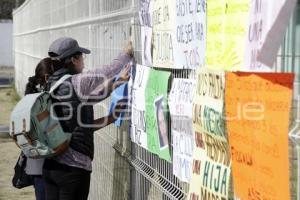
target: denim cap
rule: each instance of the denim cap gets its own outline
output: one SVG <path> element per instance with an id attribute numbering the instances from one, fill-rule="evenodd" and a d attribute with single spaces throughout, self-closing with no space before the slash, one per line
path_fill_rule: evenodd
<path id="1" fill-rule="evenodd" d="M 69 37 L 61 37 L 52 42 L 52 43 L 49 48 L 48 55 L 53 58 L 56 59 L 61 60 L 78 52 L 89 54 L 90 52 L 90 50 L 83 48 L 79 46 L 77 40 L 74 39 Z M 54 57 L 53 54 L 54 54 L 58 55 Z"/>

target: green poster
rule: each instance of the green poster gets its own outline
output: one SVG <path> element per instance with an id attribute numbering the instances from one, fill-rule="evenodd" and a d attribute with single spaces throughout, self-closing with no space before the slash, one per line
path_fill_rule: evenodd
<path id="1" fill-rule="evenodd" d="M 168 136 L 168 116 L 167 97 L 168 81 L 170 76 L 170 72 L 166 72 L 152 69 L 150 71 L 148 80 L 145 92 L 146 106 L 146 126 L 148 138 L 148 150 L 153 153 L 158 155 L 161 158 L 171 162 L 171 158 L 169 148 L 169 144 L 170 140 Z"/>

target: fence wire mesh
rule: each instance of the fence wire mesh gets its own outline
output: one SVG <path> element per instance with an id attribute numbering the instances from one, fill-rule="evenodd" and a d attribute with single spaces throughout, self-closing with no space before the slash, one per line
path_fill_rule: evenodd
<path id="1" fill-rule="evenodd" d="M 21 7 L 14 11 L 14 46 L 15 68 L 15 84 L 19 94 L 23 94 L 28 77 L 34 73 L 35 67 L 39 60 L 47 56 L 47 51 L 50 43 L 58 37 L 67 36 L 76 38 L 81 46 L 91 49 L 92 53 L 85 59 L 86 68 L 89 69 L 109 63 L 122 49 L 127 39 L 131 39 L 135 47 L 135 55 L 137 62 L 141 64 L 141 53 L 140 28 L 138 16 L 139 0 L 27 0 Z M 89 199 L 94 200 L 122 199 L 137 200 L 154 200 L 185 199 L 188 192 L 189 185 L 178 180 L 173 174 L 172 165 L 130 141 L 129 125 L 126 121 L 121 128 L 116 128 L 112 125 L 97 132 L 95 136 L 95 158 L 93 162 L 93 169 Z M 287 51 L 294 42 L 288 41 L 290 37 L 295 38 L 296 32 L 292 32 L 295 28 L 295 23 L 292 19 L 290 27 L 274 68 L 275 71 L 294 71 L 298 73 L 297 65 L 300 55 L 292 54 Z M 290 142 L 291 185 L 292 199 L 296 199 L 297 189 L 297 174 L 298 164 L 296 145 Z M 182 78 L 194 78 L 194 72 L 187 70 L 172 70 L 172 76 Z M 102 106 L 95 105 L 95 117 L 103 116 L 109 111 Z M 292 127 L 297 109 L 297 103 L 295 100 L 291 117 Z M 299 94 L 298 77 L 295 84 L 295 95 Z M 104 103 L 108 106 L 111 99 L 106 99 Z"/>

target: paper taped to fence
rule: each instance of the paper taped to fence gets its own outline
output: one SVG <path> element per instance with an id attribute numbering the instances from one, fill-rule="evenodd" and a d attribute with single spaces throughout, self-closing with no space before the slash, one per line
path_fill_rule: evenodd
<path id="1" fill-rule="evenodd" d="M 146 106 L 146 125 L 148 140 L 147 138 L 148 150 L 151 152 L 157 154 L 161 158 L 166 160 L 170 162 L 171 158 L 169 148 L 170 143 L 168 122 L 168 118 L 167 95 L 168 83 L 170 75 L 170 72 L 168 72 L 151 69 L 149 73 L 145 94 Z"/>
<path id="2" fill-rule="evenodd" d="M 173 8 L 176 10 L 175 19 L 173 27 L 173 32 L 174 61 L 174 68 L 195 69 L 199 67 L 204 66 L 205 62 L 206 31 L 206 0 L 195 0 L 189 1 L 177 0 L 173 0 L 174 4 L 177 6 Z"/>
<path id="3" fill-rule="evenodd" d="M 195 69 L 204 65 L 205 59 L 206 31 L 206 0 L 195 0 L 187 2 L 180 0 L 157 0 L 153 2 L 152 16 L 153 30 L 153 66 L 162 68 Z"/>
<path id="4" fill-rule="evenodd" d="M 134 81 L 132 88 L 132 92 L 131 94 L 132 98 L 131 107 L 131 139 L 132 141 L 146 149 L 148 149 L 148 139 L 146 129 L 147 129 L 146 124 L 146 117 L 145 112 L 146 108 L 145 93 L 146 86 L 150 71 L 150 68 L 144 66 L 138 65 L 136 65 L 136 73 Z"/>
<path id="5" fill-rule="evenodd" d="M 152 36 L 152 6 L 154 1 L 148 0 L 141 0 L 140 3 L 139 17 L 140 21 L 141 29 L 141 38 L 142 58 L 142 65 L 151 66 L 152 66 L 151 46 Z"/>
<path id="6" fill-rule="evenodd" d="M 237 70 L 241 68 L 244 59 L 245 41 L 247 31 L 247 27 L 249 15 L 249 0 L 207 0 L 207 37 L 206 60 L 206 67 L 214 69 L 230 69 Z"/>
<path id="7" fill-rule="evenodd" d="M 271 66 L 267 66 L 259 62 L 257 58 L 258 52 L 260 51 L 266 37 L 266 34 L 271 24 L 270 8 L 270 4 L 273 4 L 273 1 L 267 0 L 256 0 L 254 1 L 250 1 L 250 10 L 248 26 L 247 28 L 246 47 L 244 58 L 244 64 L 242 68 L 243 71 L 249 71 L 266 72 L 271 70 Z"/>
<path id="8" fill-rule="evenodd" d="M 225 79 L 223 71 L 217 71 L 202 69 L 198 71 L 197 77 L 196 90 L 193 102 L 193 123 L 195 131 L 194 137 L 196 146 L 195 147 L 193 155 L 192 174 L 188 199 L 228 199 L 228 193 L 231 161 L 227 139 L 224 128 L 223 107 L 224 109 L 224 99 Z"/>
<path id="9" fill-rule="evenodd" d="M 232 171 L 236 198 L 245 200 L 252 199 L 268 199 L 277 200 L 290 199 L 289 172 L 288 141 L 289 120 L 292 95 L 293 78 L 293 74 L 267 73 L 226 73 L 226 124 L 232 156 Z"/>
<path id="10" fill-rule="evenodd" d="M 175 8 L 176 8 L 174 0 L 155 0 L 153 6 L 152 12 L 153 34 L 153 67 L 169 68 L 173 68 L 174 64 L 174 55 L 173 38 L 174 36 L 172 31 L 174 23 L 175 17 Z"/>
<path id="11" fill-rule="evenodd" d="M 195 144 L 194 139 L 194 134 L 192 120 L 192 103 L 195 86 L 195 80 L 189 79 L 175 78 L 172 84 L 172 88 L 169 95 L 169 99 L 168 103 L 171 117 L 171 133 L 173 144 L 173 174 L 177 177 L 184 182 L 189 182 L 191 177 L 192 156 Z"/>
<path id="12" fill-rule="evenodd" d="M 270 9 L 272 14 L 271 15 L 272 22 L 270 28 L 267 32 L 266 35 L 266 39 L 265 39 L 260 51 L 258 52 L 257 59 L 262 63 L 263 63 L 268 66 L 273 66 L 276 60 L 279 48 L 282 43 L 291 17 L 295 9 L 296 4 L 298 0 L 277 0 L 275 4 L 274 1 L 269 0 L 270 4 L 268 9 Z"/>

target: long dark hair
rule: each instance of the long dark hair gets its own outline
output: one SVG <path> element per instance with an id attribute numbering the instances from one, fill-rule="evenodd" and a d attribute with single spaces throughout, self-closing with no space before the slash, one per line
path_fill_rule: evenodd
<path id="1" fill-rule="evenodd" d="M 48 77 L 52 75 L 55 70 L 56 72 L 56 70 L 50 57 L 49 57 L 42 59 L 37 65 L 35 71 L 35 75 L 30 77 L 29 77 L 27 85 L 26 83 L 25 95 L 28 94 L 35 93 L 39 92 L 45 87 L 47 78 Z M 39 85 L 39 89 L 38 87 Z"/>
<path id="2" fill-rule="evenodd" d="M 62 68 L 68 68 L 71 74 L 76 74 L 76 72 L 74 66 L 71 59 L 74 58 L 78 59 L 81 54 L 82 56 L 82 52 L 76 52 L 76 53 L 67 57 L 62 60 L 58 60 L 48 57 L 41 60 L 36 67 L 34 76 L 29 77 L 28 82 L 26 85 L 25 94 L 25 95 L 28 94 L 35 93 L 39 92 L 45 88 L 47 82 L 47 78 L 51 76 L 54 72 Z M 58 55 L 49 55 L 55 57 Z"/>
<path id="3" fill-rule="evenodd" d="M 70 74 L 75 74 L 77 73 L 75 69 L 75 67 L 72 61 L 72 58 L 79 59 L 79 58 L 82 54 L 81 52 L 77 52 L 65 58 L 59 60 L 53 59 L 58 56 L 57 54 L 53 53 L 49 53 L 49 56 L 52 57 L 52 65 L 56 67 L 55 71 L 61 68 L 67 68 L 69 70 Z"/>

